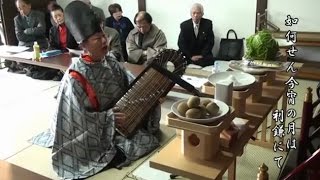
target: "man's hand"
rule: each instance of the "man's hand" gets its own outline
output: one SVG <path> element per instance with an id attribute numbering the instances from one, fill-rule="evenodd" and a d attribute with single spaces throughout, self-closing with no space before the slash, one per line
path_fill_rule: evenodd
<path id="1" fill-rule="evenodd" d="M 32 29 L 30 28 L 25 29 L 23 32 L 25 32 L 23 33 L 28 35 L 31 34 Z"/>
<path id="2" fill-rule="evenodd" d="M 201 55 L 194 55 L 196 56 L 192 56 L 191 59 L 193 61 L 197 61 L 203 58 L 203 56 Z"/>
<path id="3" fill-rule="evenodd" d="M 121 129 L 122 128 L 123 128 L 126 122 L 126 115 L 124 113 L 120 112 L 119 108 L 116 107 L 114 108 L 113 109 L 115 119 L 115 123 L 116 127 Z"/>

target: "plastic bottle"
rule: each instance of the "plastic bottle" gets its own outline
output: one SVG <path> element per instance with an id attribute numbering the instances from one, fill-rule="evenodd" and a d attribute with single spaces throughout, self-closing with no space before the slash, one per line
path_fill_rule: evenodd
<path id="1" fill-rule="evenodd" d="M 214 73 L 212 74 L 220 72 L 220 64 L 217 60 L 216 62 L 215 60 L 214 65 L 212 69 L 212 73 Z"/>
<path id="2" fill-rule="evenodd" d="M 37 42 L 34 42 L 33 49 L 33 59 L 36 61 L 40 61 L 40 47 Z"/>

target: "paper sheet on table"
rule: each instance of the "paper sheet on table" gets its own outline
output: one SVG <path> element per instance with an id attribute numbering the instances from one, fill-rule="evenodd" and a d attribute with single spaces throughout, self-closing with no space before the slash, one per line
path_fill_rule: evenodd
<path id="1" fill-rule="evenodd" d="M 12 56 L 12 53 L 3 51 L 0 51 L 0 55 L 3 56 L 8 57 Z"/>
<path id="2" fill-rule="evenodd" d="M 200 69 L 205 71 L 212 72 L 212 71 L 214 67 L 214 65 L 212 65 L 204 67 L 199 66 L 199 65 L 190 64 L 186 67 L 192 69 Z M 219 65 L 219 72 L 227 71 L 229 68 L 229 61 L 216 60 L 215 63 L 216 61 Z"/>
<path id="3" fill-rule="evenodd" d="M 196 88 L 201 88 L 202 85 L 208 81 L 207 78 L 201 78 L 193 76 L 184 75 L 183 74 L 182 79 L 186 81 L 192 85 Z"/>
<path id="4" fill-rule="evenodd" d="M 33 57 L 33 52 L 27 51 L 23 52 L 17 53 L 16 54 L 12 54 L 11 57 L 21 58 L 26 59 L 32 59 Z"/>
<path id="5" fill-rule="evenodd" d="M 5 45 L 1 45 L 0 48 L 0 52 L 6 52 L 15 53 L 19 53 L 25 51 L 29 49 L 29 47 L 23 46 L 13 46 Z"/>
<path id="6" fill-rule="evenodd" d="M 210 72 L 212 72 L 212 71 L 214 67 L 214 65 L 210 65 L 212 66 L 207 66 L 203 68 L 202 69 L 202 70 Z"/>
<path id="7" fill-rule="evenodd" d="M 202 69 L 202 66 L 197 65 L 193 64 L 189 64 L 187 67 L 187 68 L 196 69 Z"/>
<path id="8" fill-rule="evenodd" d="M 68 51 L 73 54 L 77 56 L 80 56 L 83 52 L 83 50 L 72 49 L 68 48 Z"/>

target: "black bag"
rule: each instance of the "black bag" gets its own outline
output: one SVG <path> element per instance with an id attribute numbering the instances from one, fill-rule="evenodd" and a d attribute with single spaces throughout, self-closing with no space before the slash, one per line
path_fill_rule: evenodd
<path id="1" fill-rule="evenodd" d="M 232 29 L 230 29 L 227 33 L 227 38 L 221 38 L 219 51 L 218 53 L 218 57 L 216 57 L 220 60 L 238 60 L 242 59 L 242 55 L 241 54 L 243 50 L 243 39 L 238 39 L 236 32 Z M 232 32 L 233 32 L 235 36 L 235 39 L 229 39 L 229 33 Z"/>
<path id="2" fill-rule="evenodd" d="M 63 76 L 58 73 L 60 72 L 59 70 L 43 67 L 31 65 L 26 69 L 28 69 L 26 75 L 34 79 L 45 80 L 53 80 L 60 81 L 62 77 Z"/>

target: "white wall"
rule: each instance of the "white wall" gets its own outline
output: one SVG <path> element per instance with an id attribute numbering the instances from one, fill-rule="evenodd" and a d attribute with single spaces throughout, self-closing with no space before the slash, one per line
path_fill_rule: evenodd
<path id="1" fill-rule="evenodd" d="M 239 38 L 244 38 L 254 33 L 256 4 L 256 0 L 242 0 L 241 2 L 238 0 L 223 0 L 225 1 L 217 0 L 201 0 L 197 1 L 193 0 L 157 0 L 146 0 L 147 11 L 152 15 L 155 24 L 164 31 L 168 42 L 168 47 L 171 48 L 177 49 L 177 42 L 180 29 L 180 23 L 190 18 L 190 8 L 194 2 L 200 2 L 204 7 L 204 17 L 213 20 L 213 28 L 215 35 L 215 44 L 213 52 L 216 53 L 218 50 L 220 39 L 221 37 L 225 37 L 228 30 L 233 28 L 237 33 Z M 119 3 L 122 7 L 124 15 L 128 17 L 133 22 L 134 15 L 138 12 L 138 0 L 91 0 L 92 4 L 103 9 L 107 18 L 109 15 L 107 8 L 110 3 Z M 59 4 L 64 7 L 73 0 L 58 0 Z"/>
<path id="2" fill-rule="evenodd" d="M 91 4 L 102 9 L 104 12 L 106 17 L 109 17 L 110 15 L 108 11 L 108 6 L 113 3 L 117 3 L 121 5 L 123 11 L 123 15 L 127 17 L 133 22 L 134 15 L 138 12 L 138 1 L 136 0 L 91 0 Z M 64 8 L 71 2 L 74 0 L 57 0 L 58 4 Z"/>
<path id="3" fill-rule="evenodd" d="M 193 3 L 197 2 L 201 3 L 204 7 L 204 18 L 212 19 L 213 23 L 213 29 L 216 37 L 215 40 L 214 53 L 217 52 L 221 36 L 222 37 L 226 37 L 226 34 L 229 29 L 234 29 L 237 33 L 239 38 L 243 38 L 248 36 L 254 33 L 256 5 L 256 0 L 222 0 L 224 1 L 218 0 L 173 0 L 163 0 L 159 1 L 151 0 L 146 0 L 147 11 L 153 16 L 154 22 L 159 28 L 163 30 L 166 36 L 168 43 L 168 47 L 171 48 L 177 49 L 177 43 L 178 37 L 180 30 L 180 23 L 190 18 L 190 8 Z"/>
<path id="4" fill-rule="evenodd" d="M 57 3 L 63 8 L 65 8 L 67 4 L 71 2 L 73 0 L 57 0 Z"/>
<path id="5" fill-rule="evenodd" d="M 318 0 L 268 0 L 268 19 L 273 23 L 279 27 L 281 31 L 289 31 L 287 30 L 295 31 L 316 32 L 320 32 L 319 9 L 320 5 L 320 1 Z M 299 50 L 295 54 L 297 59 L 304 59 L 312 61 L 316 61 L 320 62 L 320 47 L 302 47 L 300 46 L 296 48 Z M 288 14 L 295 18 L 299 18 L 298 24 L 291 26 L 285 26 L 285 20 Z M 299 33 L 296 35 L 299 36 Z"/>
<path id="6" fill-rule="evenodd" d="M 133 20 L 135 15 L 138 11 L 138 0 L 109 0 L 110 3 L 117 3 L 121 5 L 123 13 L 123 16 L 125 16 L 129 18 L 134 25 L 134 21 Z M 106 17 L 110 16 L 109 12 L 106 12 Z M 108 11 L 107 9 L 106 7 L 106 11 Z"/>
<path id="7" fill-rule="evenodd" d="M 320 32 L 319 10 L 320 4 L 320 0 L 268 0 L 268 16 L 269 20 L 279 27 L 280 29 L 284 31 L 288 30 L 297 31 Z M 291 15 L 293 17 L 299 18 L 298 24 L 291 26 L 285 26 L 285 22 L 284 22 L 287 17 L 287 15 Z"/>
<path id="8" fill-rule="evenodd" d="M 225 37 L 228 30 L 233 28 L 237 33 L 239 38 L 246 38 L 254 33 L 256 12 L 256 0 L 173 0 L 146 0 L 147 10 L 152 16 L 156 25 L 163 30 L 166 35 L 168 42 L 168 47 L 171 48 L 177 49 L 177 42 L 180 29 L 179 26 L 181 22 L 190 18 L 190 8 L 193 3 L 198 2 L 204 6 L 204 17 L 213 20 L 213 28 L 216 38 L 215 40 L 214 53 L 217 53 L 219 46 L 220 38 Z M 268 18 L 283 31 L 291 30 L 294 31 L 303 31 L 320 32 L 319 10 L 320 4 L 320 0 L 268 0 Z M 133 23 L 133 18 L 138 10 L 138 0 L 91 0 L 92 4 L 103 9 L 107 18 L 109 15 L 107 8 L 110 3 L 118 3 L 122 6 L 124 15 L 128 17 Z M 299 47 L 297 54 L 297 58 L 301 58 L 316 61 L 320 61 L 320 48 Z M 284 24 L 287 14 L 300 19 L 297 25 L 290 27 L 286 27 Z M 64 7 L 73 0 L 58 0 L 59 4 Z"/>
<path id="9" fill-rule="evenodd" d="M 108 9 L 108 5 L 109 5 L 111 0 L 91 0 L 91 4 L 102 9 L 102 11 L 103 9 L 106 16 L 107 17 L 109 16 Z M 68 5 L 66 4 L 68 4 L 74 0 L 57 0 L 57 3 L 64 8 Z"/>

